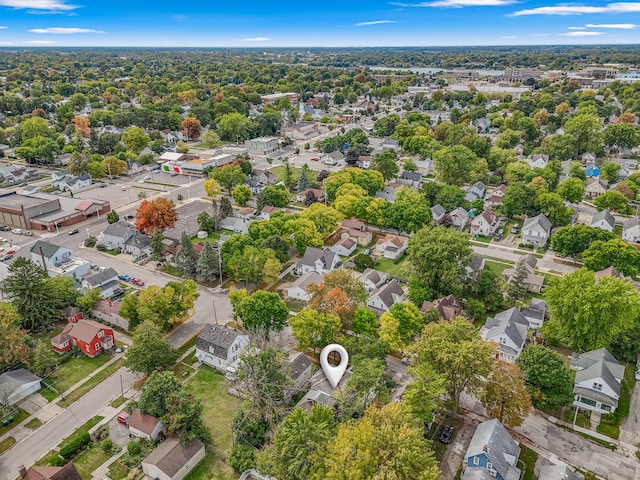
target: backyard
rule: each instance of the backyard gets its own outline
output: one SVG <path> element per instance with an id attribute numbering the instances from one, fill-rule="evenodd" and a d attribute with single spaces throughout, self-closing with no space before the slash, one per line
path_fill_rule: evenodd
<path id="1" fill-rule="evenodd" d="M 227 393 L 229 385 L 222 374 L 204 365 L 186 384 L 187 388 L 204 404 L 203 418 L 214 441 L 214 447 L 203 460 L 188 476 L 187 480 L 196 480 L 213 479 L 224 480 L 238 478 L 224 461 L 224 457 L 232 447 L 232 436 L 230 426 L 234 413 L 239 409 L 241 401 Z"/>
<path id="2" fill-rule="evenodd" d="M 284 182 L 285 178 L 285 167 L 281 165 L 267 169 L 272 173 L 278 177 L 278 180 Z M 299 178 L 302 170 L 303 169 L 291 166 L 292 180 L 296 185 Z M 317 176 L 317 172 L 313 170 L 308 170 L 308 177 L 312 185 L 316 182 Z"/>
<path id="3" fill-rule="evenodd" d="M 403 278 L 408 280 L 410 276 L 410 268 L 408 260 L 408 257 L 405 256 L 396 262 L 390 259 L 384 258 L 380 258 L 375 265 L 374 268 L 381 271 L 385 272 L 390 275 L 396 277 Z"/>

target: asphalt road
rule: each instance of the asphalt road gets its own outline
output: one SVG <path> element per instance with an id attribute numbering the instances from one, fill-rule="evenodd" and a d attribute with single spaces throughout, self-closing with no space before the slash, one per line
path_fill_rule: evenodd
<path id="1" fill-rule="evenodd" d="M 121 377 L 123 387 L 125 391 L 130 388 L 138 377 L 125 368 L 121 368 L 114 374 L 51 420 L 40 427 L 34 433 L 17 444 L 6 454 L 0 457 L 0 479 L 10 480 L 18 476 L 18 468 L 22 465 L 30 466 L 49 451 L 77 428 L 81 426 L 94 416 L 100 414 L 101 410 L 109 405 L 121 392 Z"/>

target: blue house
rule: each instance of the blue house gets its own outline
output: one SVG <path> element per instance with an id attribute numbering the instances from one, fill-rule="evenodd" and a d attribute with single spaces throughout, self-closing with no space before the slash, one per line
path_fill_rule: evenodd
<path id="1" fill-rule="evenodd" d="M 594 161 L 586 166 L 586 176 L 589 178 L 594 177 L 598 177 L 600 174 L 600 167 Z"/>
<path id="2" fill-rule="evenodd" d="M 490 478 L 495 478 L 499 480 L 519 480 L 521 473 L 517 466 L 520 450 L 518 443 L 513 439 L 499 420 L 493 419 L 482 423 L 478 426 L 467 450 L 464 461 L 465 470 L 461 480 L 482 480 Z"/>

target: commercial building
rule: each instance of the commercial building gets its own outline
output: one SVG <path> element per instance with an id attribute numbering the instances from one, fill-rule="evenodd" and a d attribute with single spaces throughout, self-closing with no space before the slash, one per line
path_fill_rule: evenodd
<path id="1" fill-rule="evenodd" d="M 171 161 L 167 161 L 161 165 L 161 171 L 175 174 L 186 175 L 203 176 L 205 168 L 210 167 L 217 168 L 232 163 L 235 159 L 235 155 L 219 154 L 218 155 L 207 157 L 192 157 L 194 156 L 185 157 L 181 160 Z"/>
<path id="2" fill-rule="evenodd" d="M 249 154 L 260 155 L 266 155 L 274 152 L 278 150 L 279 146 L 279 138 L 275 137 L 260 137 L 253 139 L 245 141 L 245 145 Z"/>
<path id="3" fill-rule="evenodd" d="M 276 102 L 276 103 L 280 100 L 287 97 L 292 105 L 296 105 L 299 101 L 299 94 L 292 92 L 288 92 L 286 93 L 277 93 L 265 95 L 261 95 L 262 102 L 265 104 Z"/>

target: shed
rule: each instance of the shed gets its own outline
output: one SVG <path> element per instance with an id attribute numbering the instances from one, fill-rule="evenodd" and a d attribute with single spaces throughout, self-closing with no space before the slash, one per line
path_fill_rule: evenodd
<path id="1" fill-rule="evenodd" d="M 142 470 L 150 478 L 162 480 L 181 480 L 205 457 L 205 446 L 200 440 L 196 439 L 191 440 L 186 446 L 182 444 L 179 437 L 174 437 L 169 438 L 163 442 L 150 454 L 142 461 Z"/>

